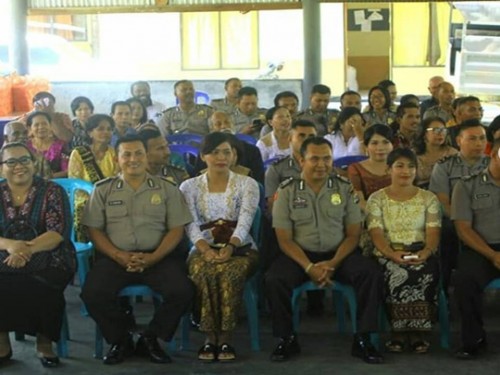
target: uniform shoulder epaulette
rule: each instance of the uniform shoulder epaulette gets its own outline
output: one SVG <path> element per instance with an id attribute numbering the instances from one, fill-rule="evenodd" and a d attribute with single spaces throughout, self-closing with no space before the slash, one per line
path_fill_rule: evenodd
<path id="1" fill-rule="evenodd" d="M 440 164 L 444 163 L 456 157 L 457 157 L 458 154 L 452 154 L 454 155 L 449 155 L 442 157 L 444 158 L 439 159 L 437 163 Z"/>
<path id="2" fill-rule="evenodd" d="M 176 165 L 168 164 L 167 167 L 172 169 L 176 171 L 183 172 L 187 172 L 186 169 L 185 169 L 181 167 Z"/>
<path id="3" fill-rule="evenodd" d="M 164 114 L 168 112 L 171 112 L 177 108 L 177 106 L 173 106 L 175 107 L 170 107 L 166 109 L 162 112 Z"/>
<path id="4" fill-rule="evenodd" d="M 283 188 L 291 184 L 294 180 L 294 178 L 292 177 L 290 177 L 286 179 L 279 184 L 279 188 Z"/>
<path id="5" fill-rule="evenodd" d="M 296 115 L 297 118 L 306 114 L 306 110 L 305 110 L 298 112 Z"/>
<path id="6" fill-rule="evenodd" d="M 160 176 L 161 180 L 165 181 L 171 184 L 176 187 L 177 185 L 177 183 L 176 182 L 172 180 L 167 177 L 165 177 L 161 176 L 161 178 Z"/>
<path id="7" fill-rule="evenodd" d="M 115 176 L 113 177 L 109 177 L 99 181 L 95 183 L 95 187 L 96 187 L 109 183 L 113 181 L 118 177 Z"/>
<path id="8" fill-rule="evenodd" d="M 471 180 L 476 177 L 482 174 L 484 172 L 480 171 L 479 172 L 473 173 L 469 175 L 463 176 L 461 178 L 462 181 L 467 181 Z"/>
<path id="9" fill-rule="evenodd" d="M 218 99 L 213 99 L 212 98 L 211 103 L 218 103 L 216 104 L 220 103 L 224 103 L 224 98 L 216 98 Z"/>
<path id="10" fill-rule="evenodd" d="M 286 157 L 283 157 L 279 159 L 272 162 L 271 165 L 277 165 L 284 162 L 284 161 L 289 160 L 289 156 L 284 156 Z"/>
<path id="11" fill-rule="evenodd" d="M 212 109 L 214 108 L 209 105 L 205 104 L 197 104 L 198 109 L 200 107 L 204 109 Z"/>
<path id="12" fill-rule="evenodd" d="M 346 177 L 342 176 L 338 174 L 333 175 L 342 182 L 344 183 L 351 184 L 351 181 Z"/>

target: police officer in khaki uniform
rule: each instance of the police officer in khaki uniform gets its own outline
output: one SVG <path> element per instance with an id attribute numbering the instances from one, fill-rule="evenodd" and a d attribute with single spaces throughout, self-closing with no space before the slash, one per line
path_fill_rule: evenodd
<path id="1" fill-rule="evenodd" d="M 151 362 L 166 363 L 172 361 L 158 344 L 157 336 L 167 341 L 172 339 L 180 319 L 190 305 L 194 292 L 192 282 L 188 279 L 184 259 L 173 252 L 184 235 L 184 227 L 192 218 L 180 191 L 171 183 L 159 177 L 150 175 L 146 172 L 147 164 L 146 149 L 141 139 L 135 135 L 119 139 L 117 146 L 118 162 L 122 172 L 120 176 L 103 180 L 97 184 L 85 209 L 82 223 L 88 227 L 90 237 L 100 255 L 88 275 L 81 295 L 90 315 L 96 322 L 111 347 L 103 362 L 110 365 L 119 363 L 134 352 L 134 343 L 131 335 L 127 330 L 128 318 L 120 308 L 117 297 L 120 290 L 131 284 L 145 284 L 161 296 L 163 301 L 137 343 L 137 351 L 149 355 Z"/>
<path id="2" fill-rule="evenodd" d="M 339 110 L 332 110 L 327 108 L 330 100 L 331 92 L 329 87 L 321 84 L 313 85 L 310 98 L 310 104 L 309 108 L 297 114 L 297 119 L 305 119 L 314 122 L 316 126 L 318 136 L 323 136 L 330 133 L 333 129 L 339 114 Z"/>
<path id="3" fill-rule="evenodd" d="M 257 90 L 252 87 L 242 87 L 238 93 L 238 101 L 236 109 L 232 112 L 231 117 L 232 122 L 235 129 L 236 133 L 241 133 L 253 136 L 257 140 L 261 131 L 266 122 L 266 116 L 265 118 L 266 109 L 258 108 L 258 97 Z"/>
<path id="4" fill-rule="evenodd" d="M 215 111 L 219 111 L 224 112 L 230 114 L 236 109 L 238 100 L 238 92 L 242 87 L 242 83 L 240 79 L 235 77 L 233 77 L 226 80 L 224 84 L 224 89 L 226 94 L 224 98 L 217 99 L 213 99 L 210 104 Z"/>
<path id="5" fill-rule="evenodd" d="M 280 183 L 292 177 L 295 178 L 299 178 L 301 173 L 300 161 L 300 149 L 305 139 L 316 136 L 317 134 L 315 124 L 308 120 L 297 120 L 292 123 L 290 134 L 290 139 L 291 155 L 283 158 L 270 165 L 265 174 L 265 194 L 267 201 L 268 213 L 271 214 L 274 201 L 273 199 L 274 195 L 278 189 Z"/>
<path id="6" fill-rule="evenodd" d="M 170 158 L 170 152 L 166 138 L 162 136 L 158 129 L 150 127 L 139 132 L 139 135 L 145 143 L 147 152 L 148 166 L 147 170 L 150 174 L 162 177 L 178 185 L 190 177 L 186 170 L 170 164 L 169 160 Z"/>
<path id="7" fill-rule="evenodd" d="M 196 104 L 194 100 L 195 90 L 192 82 L 187 80 L 182 80 L 175 83 L 174 88 L 174 93 L 179 103 L 177 106 L 168 108 L 163 114 L 162 118 L 158 121 L 158 126 L 161 132 L 165 135 L 187 133 L 205 135 L 209 133 L 208 120 L 213 112 L 212 107 L 202 104 Z"/>
<path id="8" fill-rule="evenodd" d="M 453 191 L 451 207 L 451 215 L 460 238 L 464 244 L 464 250 L 459 254 L 458 267 L 454 278 L 455 284 L 455 292 L 461 317 L 462 348 L 456 352 L 456 357 L 462 359 L 472 359 L 478 356 L 486 346 L 486 333 L 483 327 L 482 312 L 482 293 L 487 284 L 494 279 L 500 277 L 500 232 L 498 226 L 500 222 L 500 141 L 496 140 L 493 145 L 490 164 L 485 170 L 473 176 L 467 177 L 458 182 Z"/>
<path id="9" fill-rule="evenodd" d="M 483 154 L 486 144 L 486 136 L 484 128 L 479 121 L 473 120 L 460 126 L 458 135 L 456 139 L 461 151 L 457 154 L 446 158 L 437 163 L 434 167 L 430 179 L 429 190 L 436 194 L 443 208 L 443 219 L 442 226 L 440 255 L 441 259 L 442 276 L 445 292 L 447 289 L 452 269 L 456 269 L 456 263 L 458 252 L 458 241 L 456 233 L 450 220 L 450 208 L 451 194 L 456 183 L 463 177 L 475 174 L 486 168 L 489 162 L 489 158 Z"/>
<path id="10" fill-rule="evenodd" d="M 293 331 L 291 298 L 294 288 L 309 280 L 321 287 L 331 284 L 335 280 L 352 285 L 356 292 L 358 307 L 358 330 L 352 348 L 352 355 L 359 357 L 368 363 L 381 363 L 383 358 L 369 341 L 369 333 L 378 330 L 377 314 L 383 291 L 383 275 L 374 261 L 361 255 L 357 248 L 361 231 L 362 214 L 351 184 L 345 178 L 329 176 L 332 169 L 332 151 L 331 144 L 323 138 L 315 137 L 304 141 L 301 148 L 301 156 L 302 178 L 282 183 L 273 207 L 273 223 L 282 253 L 274 262 L 265 277 L 265 291 L 270 303 L 273 326 L 273 334 L 281 339 L 271 356 L 271 360 L 282 361 L 300 352 L 297 336 Z"/>

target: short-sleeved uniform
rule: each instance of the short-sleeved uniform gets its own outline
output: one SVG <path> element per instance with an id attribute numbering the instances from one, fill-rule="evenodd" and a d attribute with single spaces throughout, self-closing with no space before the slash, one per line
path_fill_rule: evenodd
<path id="1" fill-rule="evenodd" d="M 178 186 L 184 181 L 190 178 L 190 177 L 186 170 L 182 168 L 172 165 L 168 164 L 170 165 L 167 165 L 163 166 L 158 174 L 158 176 L 162 177 L 174 183 Z"/>
<path id="2" fill-rule="evenodd" d="M 85 225 L 102 231 L 116 248 L 122 251 L 131 252 L 154 252 L 170 230 L 191 222 L 192 217 L 180 191 L 170 182 L 159 177 L 148 175 L 142 185 L 135 191 L 119 176 L 106 179 L 97 184 L 86 206 L 82 222 Z M 154 265 L 145 269 L 143 273 L 130 272 L 113 260 L 107 257 L 98 258 L 88 276 L 82 292 L 82 297 L 90 314 L 102 331 L 107 341 L 112 344 L 119 343 L 127 337 L 127 318 L 117 303 L 118 292 L 127 285 L 136 284 L 144 284 L 149 286 L 163 297 L 163 303 L 156 312 L 148 328 L 149 332 L 168 340 L 173 336 L 179 320 L 190 304 L 193 294 L 193 285 L 187 277 L 187 272 L 183 259 L 175 256 L 173 252 Z"/>
<path id="3" fill-rule="evenodd" d="M 235 131 L 238 133 L 246 126 L 253 123 L 253 121 L 259 119 L 265 124 L 266 122 L 265 114 L 267 109 L 262 108 L 258 108 L 253 114 L 247 115 L 243 113 L 237 107 L 231 114 L 231 118 L 234 125 Z M 260 132 L 260 128 L 250 135 L 257 139 L 259 138 Z"/>
<path id="4" fill-rule="evenodd" d="M 446 123 L 451 119 L 453 118 L 452 114 L 449 112 L 445 110 L 438 105 L 435 106 L 430 108 L 426 110 L 423 116 L 423 120 L 424 120 L 431 117 L 438 117 L 440 118 Z"/>
<path id="5" fill-rule="evenodd" d="M 483 157 L 473 165 L 468 165 L 465 161 L 460 153 L 442 159 L 434 165 L 430 179 L 429 190 L 437 194 L 441 193 L 445 194 L 451 198 L 452 191 L 455 185 L 461 178 L 478 173 L 488 165 L 489 161 L 489 157 Z M 452 270 L 456 268 L 458 253 L 458 238 L 455 230 L 450 220 L 447 216 L 443 216 L 442 224 L 440 256 L 443 282 L 445 290 L 448 286 Z"/>
<path id="6" fill-rule="evenodd" d="M 301 173 L 301 168 L 297 160 L 292 156 L 294 155 L 289 155 L 271 164 L 267 170 L 265 174 L 265 194 L 266 198 L 271 197 L 276 193 L 280 184 L 291 177 L 295 178 L 299 178 Z"/>
<path id="7" fill-rule="evenodd" d="M 337 110 L 328 109 L 323 113 L 319 113 L 313 112 L 310 108 L 300 112 L 296 116 L 297 120 L 308 120 L 314 123 L 316 127 L 317 132 L 317 136 L 322 137 L 332 131 L 337 120 L 338 116 L 340 112 Z"/>
<path id="8" fill-rule="evenodd" d="M 182 110 L 179 106 L 171 107 L 164 111 L 163 115 L 157 123 L 160 130 L 164 135 L 177 134 L 181 134 L 185 133 L 192 134 L 207 135 L 209 131 L 208 121 L 214 112 L 212 107 L 202 104 L 195 104 L 192 109 L 186 112 Z"/>
<path id="9" fill-rule="evenodd" d="M 273 207 L 273 228 L 291 231 L 293 240 L 313 263 L 331 259 L 346 237 L 346 227 L 352 224 L 361 224 L 363 217 L 350 181 L 339 176 L 332 176 L 327 179 L 319 194 L 315 194 L 303 179 L 291 179 L 282 183 L 278 191 Z M 359 331 L 365 333 L 377 330 L 376 312 L 382 299 L 383 276 L 375 262 L 363 256 L 356 250 L 345 258 L 333 275 L 335 280 L 353 285 L 358 299 L 358 323 Z M 266 291 L 271 307 L 274 336 L 285 337 L 293 333 L 290 299 L 294 288 L 309 280 L 309 277 L 301 266 L 283 253 L 274 262 L 266 275 Z"/>
<path id="10" fill-rule="evenodd" d="M 489 171 L 486 169 L 475 175 L 464 178 L 457 183 L 453 191 L 451 209 L 451 219 L 470 222 L 473 230 L 496 251 L 500 251 L 500 232 L 498 226 L 500 222 L 500 187 L 493 181 Z M 455 283 L 455 293 L 461 315 L 462 339 L 465 348 L 473 348 L 477 341 L 485 337 L 486 333 L 483 327 L 482 315 L 482 293 L 487 284 L 492 280 L 500 277 L 500 270 L 493 265 L 490 260 L 474 250 L 471 245 L 466 243 L 463 251 L 459 254 L 458 267 L 454 277 Z"/>
<path id="11" fill-rule="evenodd" d="M 230 114 L 234 111 L 236 110 L 236 105 L 227 101 L 227 98 L 221 98 L 219 99 L 213 99 L 210 103 L 210 107 L 211 105 L 215 112 L 216 111 L 221 111 Z"/>

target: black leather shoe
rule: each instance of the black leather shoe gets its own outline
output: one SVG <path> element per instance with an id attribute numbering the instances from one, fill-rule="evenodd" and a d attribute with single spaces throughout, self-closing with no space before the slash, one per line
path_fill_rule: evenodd
<path id="1" fill-rule="evenodd" d="M 362 359 L 367 363 L 372 364 L 379 364 L 384 362 L 383 357 L 371 343 L 368 336 L 362 335 L 356 335 L 352 347 L 352 353 L 351 351 L 352 356 L 358 357 Z"/>
<path id="2" fill-rule="evenodd" d="M 149 356 L 151 362 L 161 364 L 167 363 L 171 363 L 172 361 L 170 357 L 160 346 L 158 342 L 156 337 L 151 337 L 141 336 L 137 342 L 136 347 L 136 354 L 143 356 Z"/>
<path id="3" fill-rule="evenodd" d="M 487 350 L 487 343 L 486 339 L 482 338 L 483 339 L 478 340 L 477 344 L 473 346 L 465 346 L 457 351 L 455 352 L 455 356 L 457 359 L 468 360 L 472 360 L 478 358 L 483 352 Z"/>
<path id="4" fill-rule="evenodd" d="M 56 357 L 47 357 L 40 354 L 39 353 L 39 358 L 41 363 L 43 367 L 48 368 L 54 368 L 59 366 L 60 362 L 59 357 L 55 356 Z"/>
<path id="5" fill-rule="evenodd" d="M 300 354 L 301 350 L 298 340 L 296 335 L 292 335 L 286 338 L 281 338 L 280 341 L 272 353 L 270 357 L 271 361 L 285 361 L 294 356 Z"/>
<path id="6" fill-rule="evenodd" d="M 103 363 L 108 365 L 112 365 L 117 364 L 123 362 L 125 358 L 133 355 L 134 351 L 134 345 L 133 340 L 130 334 L 125 341 L 121 343 L 111 345 L 110 349 L 106 355 L 103 359 Z"/>

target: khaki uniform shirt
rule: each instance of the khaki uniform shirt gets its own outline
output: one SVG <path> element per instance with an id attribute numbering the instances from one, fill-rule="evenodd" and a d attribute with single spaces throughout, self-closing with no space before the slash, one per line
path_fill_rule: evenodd
<path id="1" fill-rule="evenodd" d="M 189 133 L 187 134 L 194 134 L 207 135 L 209 131 L 208 121 L 214 112 L 212 107 L 202 104 L 195 104 L 191 110 L 187 112 L 182 111 L 179 106 L 171 107 L 164 111 L 163 115 L 157 125 L 164 135 Z"/>
<path id="2" fill-rule="evenodd" d="M 324 252 L 335 251 L 345 238 L 345 226 L 362 222 L 361 210 L 357 202 L 357 197 L 350 182 L 339 176 L 329 177 L 318 195 L 313 192 L 302 179 L 289 180 L 282 183 L 278 191 L 273 207 L 273 227 L 292 231 L 294 241 L 304 250 L 315 252 Z"/>
<path id="3" fill-rule="evenodd" d="M 477 175 L 466 177 L 458 181 L 453 191 L 451 207 L 451 218 L 454 220 L 460 220 L 467 221 L 472 223 L 472 229 L 478 233 L 488 244 L 500 244 L 500 232 L 499 228 L 500 218 L 500 187 L 494 183 L 488 170 L 489 169 L 485 169 Z"/>
<path id="4" fill-rule="evenodd" d="M 453 115 L 442 108 L 438 105 L 437 105 L 426 110 L 424 114 L 423 119 L 424 120 L 430 117 L 438 117 L 442 119 L 445 123 L 453 119 Z"/>
<path id="5" fill-rule="evenodd" d="M 249 124 L 253 124 L 253 120 L 259 119 L 265 123 L 266 123 L 265 113 L 267 109 L 259 108 L 253 114 L 247 115 L 243 114 L 237 107 L 232 113 L 231 116 L 235 131 L 238 133 L 240 132 L 242 128 Z M 261 129 L 257 129 L 253 134 L 251 134 L 254 138 L 258 139 L 260 134 Z"/>
<path id="6" fill-rule="evenodd" d="M 222 98 L 220 99 L 214 99 L 210 102 L 210 106 L 215 110 L 213 111 L 221 111 L 226 113 L 229 114 L 233 113 L 236 109 L 236 105 L 229 102 L 228 102 L 226 98 Z"/>
<path id="7" fill-rule="evenodd" d="M 285 181 L 291 177 L 296 178 L 300 178 L 301 172 L 301 168 L 299 164 L 292 155 L 290 155 L 279 160 L 270 165 L 265 174 L 265 194 L 266 198 L 273 196 L 276 192 L 281 182 Z"/>
<path id="8" fill-rule="evenodd" d="M 104 231 L 112 243 L 118 248 L 124 251 L 154 251 L 159 245 L 168 231 L 176 227 L 185 225 L 193 221 L 190 212 L 180 191 L 171 183 L 159 177 L 148 174 L 145 181 L 136 192 L 120 176 L 108 178 L 97 183 L 93 192 L 85 208 L 82 222 L 86 226 Z"/>
<path id="9" fill-rule="evenodd" d="M 332 132 L 337 119 L 340 112 L 337 110 L 326 109 L 328 110 L 324 113 L 315 113 L 310 108 L 306 110 L 299 112 L 295 118 L 300 119 L 308 120 L 312 122 L 316 125 L 317 135 L 321 137 Z"/>
<path id="10" fill-rule="evenodd" d="M 462 157 L 460 153 L 453 155 L 445 158 L 438 162 L 433 168 L 428 189 L 436 194 L 443 193 L 451 197 L 454 185 L 463 177 L 473 175 L 478 173 L 488 166 L 489 161 L 489 157 L 482 157 L 478 162 L 471 166 L 468 165 Z"/>
<path id="11" fill-rule="evenodd" d="M 162 167 L 160 171 L 157 175 L 164 178 L 164 179 L 168 180 L 178 186 L 184 181 L 190 178 L 190 177 L 186 170 L 183 169 L 176 166 L 170 165 L 166 165 Z"/>

